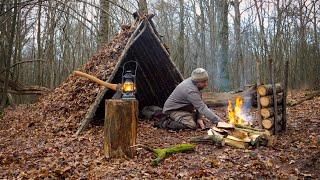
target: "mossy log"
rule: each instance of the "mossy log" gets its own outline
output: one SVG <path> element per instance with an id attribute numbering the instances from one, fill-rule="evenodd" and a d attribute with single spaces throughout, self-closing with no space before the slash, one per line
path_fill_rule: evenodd
<path id="1" fill-rule="evenodd" d="M 172 154 L 179 153 L 183 152 L 192 151 L 194 150 L 195 146 L 194 144 L 180 144 L 172 147 L 160 149 L 160 148 L 153 149 L 154 154 L 155 153 L 156 157 L 157 158 L 152 161 L 152 165 L 156 166 L 168 156 Z"/>
<path id="2" fill-rule="evenodd" d="M 152 148 L 148 146 L 139 144 L 135 146 L 141 147 L 149 151 L 154 153 L 156 155 L 156 159 L 153 159 L 152 161 L 152 165 L 155 166 L 156 166 L 161 162 L 167 157 L 172 154 L 179 153 L 187 152 L 189 151 L 193 151 L 196 145 L 195 144 L 190 144 L 188 143 L 184 144 L 179 144 L 172 147 L 164 148 Z"/>

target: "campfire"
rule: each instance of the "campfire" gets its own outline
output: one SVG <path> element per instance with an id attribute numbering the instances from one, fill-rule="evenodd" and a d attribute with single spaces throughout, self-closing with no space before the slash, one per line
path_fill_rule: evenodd
<path id="1" fill-rule="evenodd" d="M 245 108 L 244 103 L 245 105 L 244 98 L 240 96 L 238 96 L 235 101 L 235 103 L 234 107 L 231 100 L 228 100 L 228 115 L 229 123 L 235 125 L 247 125 L 251 126 L 252 123 L 251 122 L 252 118 L 248 114 Z"/>
<path id="2" fill-rule="evenodd" d="M 218 145 L 226 145 L 234 147 L 239 148 L 245 149 L 250 147 L 267 146 L 271 146 L 275 143 L 275 139 L 271 135 L 269 131 L 252 127 L 252 116 L 248 112 L 248 107 L 247 107 L 243 97 L 240 96 L 236 98 L 234 104 L 229 99 L 227 108 L 228 114 L 228 122 L 220 122 L 215 126 L 208 130 L 207 135 L 195 137 L 191 139 L 191 142 L 197 143 L 206 142 L 212 142 Z"/>

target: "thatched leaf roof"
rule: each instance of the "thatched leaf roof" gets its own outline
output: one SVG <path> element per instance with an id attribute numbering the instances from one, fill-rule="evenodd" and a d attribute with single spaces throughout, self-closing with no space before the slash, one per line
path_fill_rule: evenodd
<path id="1" fill-rule="evenodd" d="M 125 63 L 129 61 L 135 61 L 139 64 L 137 72 L 137 92 L 136 97 L 139 102 L 139 107 L 141 110 L 144 106 L 155 105 L 162 107 L 165 101 L 177 84 L 181 82 L 183 78 L 180 73 L 171 60 L 168 52 L 162 43 L 155 30 L 150 19 L 145 18 L 137 21 L 131 27 L 124 30 L 113 39 L 112 42 L 104 47 L 88 61 L 80 71 L 87 73 L 105 81 L 113 83 L 121 83 L 122 73 L 122 68 Z M 85 120 L 98 119 L 100 120 L 104 118 L 104 106 L 105 100 L 111 98 L 115 92 L 111 90 L 105 89 L 86 79 L 71 74 L 62 85 L 58 87 L 52 92 L 42 97 L 36 105 L 41 110 L 63 119 L 70 119 L 70 117 L 77 119 L 73 124 L 79 127 L 79 122 Z"/>

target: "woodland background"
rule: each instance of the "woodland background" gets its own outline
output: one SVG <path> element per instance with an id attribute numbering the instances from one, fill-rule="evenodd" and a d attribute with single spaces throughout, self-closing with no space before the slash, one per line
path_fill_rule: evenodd
<path id="1" fill-rule="evenodd" d="M 120 31 L 123 24 L 131 24 L 133 20 L 132 13 L 137 11 L 156 14 L 153 19 L 162 38 L 171 51 L 171 57 L 183 75 L 187 78 L 195 67 L 203 67 L 208 70 L 210 77 L 209 91 L 226 91 L 243 89 L 245 85 L 256 83 L 259 79 L 261 83 L 270 83 L 269 62 L 271 58 L 275 62 L 276 82 L 283 82 L 285 61 L 289 61 L 289 89 L 320 89 L 320 57 L 319 32 L 320 0 L 314 0 L 203 0 L 130 0 L 126 1 L 112 0 L 1 0 L 0 5 L 0 79 L 1 103 L 2 107 L 12 98 L 15 103 L 33 102 L 36 98 L 32 89 L 47 88 L 52 89 L 57 86 L 76 69 L 86 62 L 100 47 L 111 40 L 114 35 Z M 32 90 L 20 91 L 24 88 Z"/>

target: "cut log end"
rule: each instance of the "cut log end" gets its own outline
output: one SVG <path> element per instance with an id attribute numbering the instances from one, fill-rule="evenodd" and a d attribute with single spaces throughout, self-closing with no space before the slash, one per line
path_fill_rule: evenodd
<path id="1" fill-rule="evenodd" d="M 265 96 L 267 93 L 267 91 L 265 87 L 263 86 L 259 86 L 257 90 L 260 95 L 261 96 Z"/>
<path id="2" fill-rule="evenodd" d="M 267 84 L 265 85 L 261 85 L 257 88 L 257 92 L 261 95 L 259 96 L 264 96 L 271 95 L 273 92 L 272 86 L 271 84 Z M 283 89 L 279 83 L 277 84 L 276 85 L 276 92 L 278 93 L 283 91 Z"/>
<path id="3" fill-rule="evenodd" d="M 273 96 L 263 96 L 265 97 L 260 97 L 260 103 L 262 107 L 268 107 L 273 106 L 274 100 Z M 276 100 L 277 98 L 277 104 L 281 104 L 283 101 L 283 99 L 282 94 L 278 94 Z"/>
<path id="4" fill-rule="evenodd" d="M 262 108 L 260 114 L 261 112 L 261 116 L 266 119 L 267 117 L 268 119 L 271 115 L 271 111 L 266 108 Z"/>
<path id="5" fill-rule="evenodd" d="M 269 129 L 273 127 L 273 123 L 271 119 L 264 119 L 263 121 L 262 119 L 262 124 L 265 129 Z"/>
<path id="6" fill-rule="evenodd" d="M 273 116 L 274 116 L 274 112 L 273 108 L 262 108 L 260 112 L 260 113 L 263 118 L 263 119 L 267 119 Z M 279 107 L 278 105 L 278 109 L 277 113 L 278 112 L 277 114 L 281 114 L 282 112 L 282 107 Z"/>

